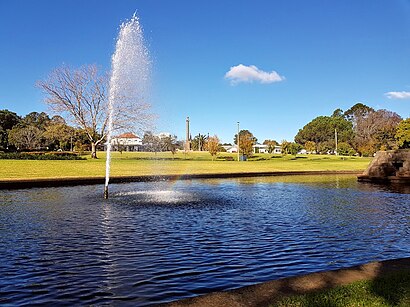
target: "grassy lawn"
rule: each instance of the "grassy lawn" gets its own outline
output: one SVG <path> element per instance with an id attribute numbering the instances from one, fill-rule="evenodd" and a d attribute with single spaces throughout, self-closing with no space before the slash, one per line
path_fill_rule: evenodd
<path id="1" fill-rule="evenodd" d="M 267 154 L 260 154 L 249 160 L 240 162 L 219 160 L 221 157 L 231 157 L 236 159 L 236 154 L 220 154 L 218 160 L 213 161 L 210 154 L 206 152 L 177 153 L 173 156 L 170 152 L 160 153 L 126 152 L 114 152 L 112 156 L 111 176 L 126 176 L 168 174 L 192 174 L 215 173 L 250 172 L 283 171 L 310 171 L 329 170 L 333 171 L 348 170 L 363 171 L 370 162 L 370 158 L 325 156 L 316 155 L 302 156 L 274 156 Z M 98 152 L 98 160 L 91 160 L 88 155 L 86 160 L 63 160 L 59 161 L 45 160 L 0 160 L 0 179 L 37 178 L 46 178 L 100 176 L 105 176 L 105 152 Z"/>
<path id="2" fill-rule="evenodd" d="M 320 292 L 297 296 L 287 297 L 272 306 L 278 307 L 293 306 L 327 306 L 331 307 L 360 306 L 410 306 L 410 271 L 403 271 L 405 272 L 396 273 L 373 280 L 356 282 L 346 286 L 342 286 Z"/>

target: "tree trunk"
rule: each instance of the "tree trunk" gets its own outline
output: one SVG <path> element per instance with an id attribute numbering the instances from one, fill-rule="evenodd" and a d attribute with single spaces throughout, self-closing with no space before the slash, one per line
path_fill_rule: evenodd
<path id="1" fill-rule="evenodd" d="M 96 144 L 93 142 L 91 142 L 91 158 L 93 159 L 97 159 L 97 157 Z"/>

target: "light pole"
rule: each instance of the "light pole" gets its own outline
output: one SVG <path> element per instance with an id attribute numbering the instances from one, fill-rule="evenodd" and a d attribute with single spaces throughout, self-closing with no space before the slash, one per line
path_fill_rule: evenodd
<path id="1" fill-rule="evenodd" d="M 239 151 L 240 153 L 239 141 L 240 137 L 239 136 L 239 120 L 237 123 L 237 158 L 239 162 L 240 160 L 240 155 Z"/>

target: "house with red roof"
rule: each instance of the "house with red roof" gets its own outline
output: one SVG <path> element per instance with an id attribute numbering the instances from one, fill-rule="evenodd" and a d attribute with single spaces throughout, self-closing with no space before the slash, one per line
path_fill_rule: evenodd
<path id="1" fill-rule="evenodd" d="M 138 136 L 132 133 L 123 133 L 123 134 L 116 136 L 111 139 L 111 142 L 112 150 L 121 151 L 142 151 L 143 146 L 142 143 L 142 139 Z"/>

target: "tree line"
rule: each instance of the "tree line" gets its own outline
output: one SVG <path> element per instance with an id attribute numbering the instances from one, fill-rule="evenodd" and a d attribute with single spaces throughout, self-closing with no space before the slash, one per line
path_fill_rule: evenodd
<path id="1" fill-rule="evenodd" d="M 67 124 L 64 118 L 58 115 L 50 116 L 45 112 L 32 112 L 24 116 L 20 116 L 14 112 L 6 109 L 0 111 L 0 151 L 5 151 L 9 152 L 18 151 L 56 151 L 56 150 L 81 152 L 91 150 L 91 143 L 86 131 L 78 127 L 73 127 Z M 173 153 L 184 148 L 184 141 L 178 140 L 176 136 L 172 135 L 157 135 L 150 131 L 147 131 L 143 133 L 142 142 L 144 151 L 155 152 L 171 151 Z M 218 136 L 206 136 L 199 134 L 193 141 L 193 150 L 209 151 L 213 157 L 221 150 Z M 123 145 L 113 142 L 114 149 L 120 151 L 124 150 Z M 97 133 L 96 138 L 102 138 Z M 102 140 L 106 141 L 104 137 Z"/>
<path id="2" fill-rule="evenodd" d="M 325 153 L 336 153 L 342 155 L 351 155 L 358 154 L 362 156 L 371 156 L 376 152 L 380 150 L 387 150 L 403 148 L 409 148 L 410 142 L 410 119 L 402 119 L 397 113 L 384 109 L 376 110 L 361 103 L 357 103 L 349 109 L 345 111 L 337 109 L 329 116 L 321 116 L 317 117 L 301 128 L 295 137 L 295 142 L 303 146 L 308 152 Z"/>
<path id="3" fill-rule="evenodd" d="M 300 129 L 295 138 L 295 143 L 284 140 L 280 143 L 274 140 L 266 140 L 262 143 L 267 145 L 268 152 L 272 153 L 276 145 L 281 147 L 282 153 L 295 155 L 303 149 L 310 153 L 336 153 L 340 155 L 353 155 L 372 156 L 376 151 L 403 148 L 410 148 L 410 118 L 402 119 L 397 113 L 386 110 L 376 110 L 363 104 L 359 103 L 345 111 L 339 109 L 335 110 L 331 116 L 318 116 Z M 24 116 L 20 116 L 10 110 L 0 110 L 0 150 L 5 151 L 60 150 L 66 151 L 71 150 L 79 152 L 91 150 L 91 143 L 86 131 L 81 128 L 68 125 L 63 117 L 57 115 L 51 116 L 44 112 L 32 112 Z M 178 140 L 176 136 L 169 135 L 159 136 L 147 130 L 143 135 L 142 142 L 145 151 L 155 152 L 166 151 L 174 152 L 184 149 L 184 141 Z M 199 151 L 209 151 L 214 158 L 218 152 L 225 151 L 216 135 L 211 136 L 200 133 L 190 140 L 192 150 Z M 259 140 L 248 130 L 240 130 L 239 135 L 239 148 L 241 154 L 248 156 L 253 155 L 253 146 Z M 234 134 L 233 144 L 238 145 L 238 135 Z M 105 139 L 96 133 L 95 137 Z M 119 144 L 117 150 L 122 150 Z"/>
<path id="4" fill-rule="evenodd" d="M 272 153 L 276 146 L 280 146 L 283 154 L 290 154 L 295 155 L 304 149 L 306 153 L 349 155 L 373 156 L 375 152 L 382 150 L 386 150 L 410 148 L 410 118 L 404 119 L 400 117 L 397 113 L 384 109 L 376 110 L 361 103 L 357 103 L 347 110 L 337 109 L 329 116 L 319 116 L 315 118 L 298 131 L 293 143 L 283 139 L 280 143 L 275 140 L 267 139 L 262 143 L 267 146 L 268 153 Z M 248 156 L 253 155 L 253 147 L 258 141 L 256 137 L 248 130 L 241 130 L 239 133 L 239 147 L 238 144 L 238 134 L 234 135 L 233 143 L 238 146 L 241 154 Z M 194 139 L 192 143 L 194 148 L 201 150 L 201 144 L 207 141 L 204 135 L 199 134 Z M 224 151 L 221 147 L 219 151 Z"/>
<path id="5" fill-rule="evenodd" d="M 32 112 L 24 116 L 19 116 L 14 112 L 7 110 L 0 110 L 0 150 L 5 151 L 22 151 L 45 150 L 65 150 L 63 151 L 74 150 L 79 152 L 90 149 L 90 144 L 86 133 L 83 129 L 73 127 L 67 124 L 64 118 L 58 115 L 50 116 L 44 112 Z"/>

